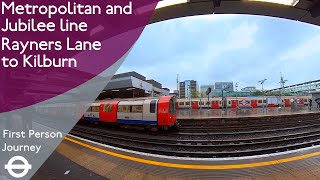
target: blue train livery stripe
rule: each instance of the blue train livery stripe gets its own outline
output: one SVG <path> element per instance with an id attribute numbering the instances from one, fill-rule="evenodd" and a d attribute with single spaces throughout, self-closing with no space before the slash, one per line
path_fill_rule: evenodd
<path id="1" fill-rule="evenodd" d="M 135 120 L 121 119 L 117 119 L 118 124 L 119 123 L 130 124 L 142 124 L 153 125 L 157 125 L 157 121 L 155 120 L 147 120 L 149 121 L 143 120 Z"/>
<path id="2" fill-rule="evenodd" d="M 84 120 L 93 121 L 99 121 L 100 119 L 96 117 L 84 117 Z"/>

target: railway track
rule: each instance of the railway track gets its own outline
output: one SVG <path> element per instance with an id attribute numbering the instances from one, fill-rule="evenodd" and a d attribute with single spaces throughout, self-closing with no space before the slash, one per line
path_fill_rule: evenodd
<path id="1" fill-rule="evenodd" d="M 212 127 L 200 128 L 196 127 L 193 129 L 190 127 L 182 125 L 180 132 L 148 132 L 115 128 L 111 128 L 85 124 L 77 124 L 70 133 L 71 134 L 105 144 L 127 149 L 135 150 L 142 152 L 172 156 L 193 157 L 209 158 L 224 157 L 234 157 L 258 155 L 280 152 L 318 145 L 320 144 L 320 119 L 313 119 L 302 123 L 299 120 L 286 123 L 279 123 L 279 127 L 274 125 L 271 129 L 269 124 L 264 127 L 260 124 L 258 128 L 241 128 L 234 125 L 230 129 L 226 127 L 219 129 Z"/>

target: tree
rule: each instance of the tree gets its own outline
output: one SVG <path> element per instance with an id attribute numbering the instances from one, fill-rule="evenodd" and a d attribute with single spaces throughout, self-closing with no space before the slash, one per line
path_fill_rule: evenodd
<path id="1" fill-rule="evenodd" d="M 192 98 L 199 98 L 200 96 L 200 92 L 195 90 L 192 90 L 191 95 Z"/>

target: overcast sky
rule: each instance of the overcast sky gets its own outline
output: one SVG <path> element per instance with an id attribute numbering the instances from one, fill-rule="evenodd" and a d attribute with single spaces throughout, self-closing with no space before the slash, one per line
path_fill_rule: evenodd
<path id="1" fill-rule="evenodd" d="M 131 71 L 135 71 L 145 76 L 149 79 L 154 79 L 163 84 L 163 87 L 168 87 L 172 92 L 176 87 L 176 77 L 179 73 L 179 81 L 191 79 L 196 80 L 201 85 L 213 84 L 218 81 L 229 81 L 238 82 L 239 89 L 248 86 L 262 87 L 257 82 L 262 79 L 268 79 L 265 83 L 265 89 L 267 89 L 279 87 L 280 71 L 287 81 L 286 85 L 289 85 L 312 80 L 320 79 L 319 67 L 320 63 L 320 28 L 316 26 L 299 22 L 288 20 L 268 17 L 247 15 L 207 15 L 182 18 L 161 22 L 147 26 L 128 57 L 120 68 L 117 73 Z"/>

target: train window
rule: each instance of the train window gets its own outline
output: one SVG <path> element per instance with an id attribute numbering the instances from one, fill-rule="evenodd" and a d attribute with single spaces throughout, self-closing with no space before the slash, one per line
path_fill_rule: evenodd
<path id="1" fill-rule="evenodd" d="M 308 102 L 307 99 L 304 99 L 304 102 Z"/>
<path id="2" fill-rule="evenodd" d="M 91 109 L 91 105 L 87 110 L 87 112 L 91 112 L 92 110 Z"/>
<path id="3" fill-rule="evenodd" d="M 152 100 L 150 103 L 150 113 L 155 113 L 156 111 L 156 100 Z"/>
<path id="4" fill-rule="evenodd" d="M 184 102 L 178 102 L 180 103 L 178 104 L 183 106 L 184 104 Z"/>
<path id="5" fill-rule="evenodd" d="M 199 102 L 199 105 L 204 105 L 204 102 Z"/>
<path id="6" fill-rule="evenodd" d="M 131 106 L 131 109 L 132 107 L 131 112 L 136 113 L 142 113 L 143 109 L 143 106 L 141 105 L 135 105 Z"/>
<path id="7" fill-rule="evenodd" d="M 118 106 L 118 112 L 124 112 L 129 113 L 130 111 L 130 106 L 126 105 L 122 105 Z"/>
<path id="8" fill-rule="evenodd" d="M 186 105 L 190 105 L 190 102 L 186 102 Z"/>
<path id="9" fill-rule="evenodd" d="M 263 103 L 266 103 L 266 100 L 263 100 Z"/>
<path id="10" fill-rule="evenodd" d="M 228 101 L 228 104 L 231 104 L 231 101 Z"/>
<path id="11" fill-rule="evenodd" d="M 104 112 L 112 112 L 113 108 L 113 105 L 111 104 L 105 104 L 104 107 Z"/>
<path id="12" fill-rule="evenodd" d="M 258 103 L 262 103 L 262 100 L 258 100 Z"/>
<path id="13" fill-rule="evenodd" d="M 99 106 L 91 106 L 91 112 L 99 112 Z"/>

